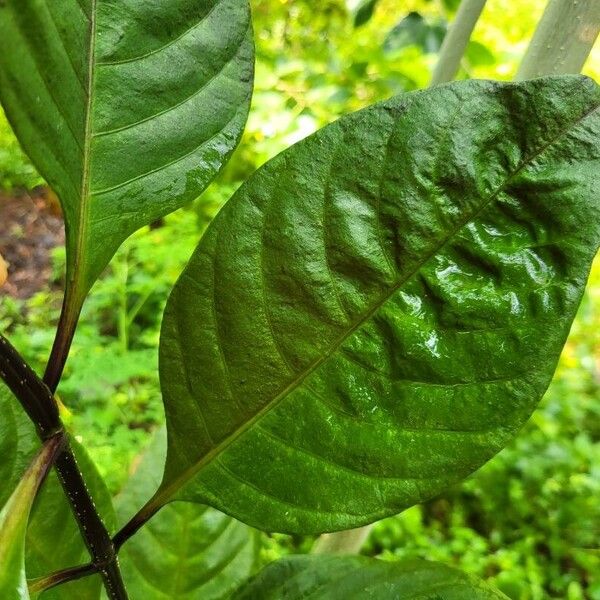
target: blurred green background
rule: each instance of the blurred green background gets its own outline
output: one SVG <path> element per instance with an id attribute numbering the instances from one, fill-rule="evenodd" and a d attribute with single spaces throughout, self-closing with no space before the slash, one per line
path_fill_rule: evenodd
<path id="1" fill-rule="evenodd" d="M 253 0 L 257 54 L 256 90 L 249 123 L 242 144 L 221 176 L 196 203 L 135 235 L 122 248 L 87 301 L 60 392 L 66 419 L 97 463 L 115 494 L 126 479 L 130 464 L 164 416 L 156 372 L 160 320 L 166 297 L 208 222 L 242 181 L 270 157 L 341 115 L 395 94 L 427 86 L 443 36 L 460 0 L 368 1 L 334 0 Z M 444 561 L 488 579 L 515 600 L 562 599 L 600 599 L 600 265 L 597 261 L 579 314 L 552 385 L 540 407 L 517 440 L 468 481 L 431 502 L 379 523 L 366 543 L 363 553 L 388 559 L 420 557 Z M 459 76 L 511 80 L 544 7 L 544 0 L 489 1 L 466 53 Z M 40 371 L 44 368 L 60 307 L 65 252 L 59 246 L 53 250 L 50 282 L 40 281 L 39 291 L 27 299 L 16 299 L 0 291 L 0 328 Z M 9 198 L 25 198 L 43 183 L 21 151 L 0 111 L 0 211 Z M 268 561 L 290 552 L 308 551 L 313 539 L 264 535 L 263 560 Z M 584 72 L 600 81 L 600 48 L 597 43 Z M 24 231 L 15 226 L 9 234 L 18 241 Z"/>

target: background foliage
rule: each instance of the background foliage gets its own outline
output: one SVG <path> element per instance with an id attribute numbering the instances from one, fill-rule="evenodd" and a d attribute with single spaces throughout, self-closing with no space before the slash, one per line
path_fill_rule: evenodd
<path id="1" fill-rule="evenodd" d="M 459 0 L 380 0 L 376 2 L 336 0 L 253 0 L 257 50 L 257 81 L 250 121 L 241 146 L 222 175 L 199 200 L 153 227 L 138 233 L 124 245 L 95 288 L 85 308 L 60 393 L 66 419 L 95 460 L 113 493 L 119 493 L 133 460 L 163 419 L 157 376 L 157 348 L 160 318 L 166 297 L 209 220 L 242 181 L 267 159 L 340 115 L 395 94 L 427 86 L 442 38 Z M 600 261 L 596 261 L 588 291 L 552 385 L 541 406 L 517 440 L 468 481 L 439 498 L 376 525 L 363 553 L 391 560 L 420 557 L 443 561 L 488 579 L 514 600 L 553 598 L 600 600 Z M 459 77 L 511 79 L 543 9 L 544 0 L 526 0 L 509 3 L 490 0 L 475 32 Z M 9 332 L 13 343 L 41 370 L 48 354 L 60 306 L 60 283 L 64 270 L 64 251 L 57 247 L 53 257 L 53 284 L 24 301 L 0 295 L 0 330 Z M 42 183 L 18 147 L 7 123 L 0 113 L 0 197 L 29 190 Z M 313 539 L 274 535 L 262 539 L 262 556 L 265 563 L 289 552 L 308 551 Z M 600 80 L 600 48 L 597 44 L 584 72 Z"/>

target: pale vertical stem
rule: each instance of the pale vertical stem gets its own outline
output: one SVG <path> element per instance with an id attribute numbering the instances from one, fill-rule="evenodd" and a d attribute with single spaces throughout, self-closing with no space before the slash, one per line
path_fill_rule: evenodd
<path id="1" fill-rule="evenodd" d="M 459 70 L 461 61 L 464 55 L 473 31 L 484 8 L 487 0 L 462 0 L 456 15 L 445 38 L 440 51 L 440 55 L 432 76 L 431 85 L 435 85 L 452 81 Z"/>
<path id="2" fill-rule="evenodd" d="M 600 0 L 550 0 L 540 21 L 514 80 L 519 81 L 542 76 L 579 73 L 591 51 L 600 30 Z"/>
<path id="3" fill-rule="evenodd" d="M 358 554 L 373 528 L 375 523 L 364 527 L 328 534 L 324 534 L 317 539 L 311 551 L 314 554 Z"/>

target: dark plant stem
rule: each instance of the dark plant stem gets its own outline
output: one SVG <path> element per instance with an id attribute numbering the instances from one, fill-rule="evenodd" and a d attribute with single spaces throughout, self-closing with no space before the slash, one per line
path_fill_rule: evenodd
<path id="1" fill-rule="evenodd" d="M 70 296 L 68 291 L 64 298 L 56 335 L 44 375 L 43 381 L 53 394 L 55 393 L 63 373 L 74 336 L 81 309 L 82 302 Z"/>
<path id="2" fill-rule="evenodd" d="M 36 426 L 40 440 L 45 441 L 64 430 L 59 415 L 58 407 L 51 392 L 36 375 L 6 338 L 0 335 L 0 375 L 9 388 L 18 399 L 29 417 Z"/>
<path id="3" fill-rule="evenodd" d="M 113 543 L 117 552 L 118 552 L 123 545 L 160 510 L 160 505 L 154 505 L 151 500 L 114 536 Z"/>
<path id="4" fill-rule="evenodd" d="M 72 450 L 70 447 L 58 457 L 55 465 L 59 478 L 71 505 L 86 545 L 96 567 L 102 577 L 108 596 L 112 600 L 123 600 L 128 598 L 121 576 L 115 547 L 88 491 Z"/>
<path id="5" fill-rule="evenodd" d="M 108 596 L 110 600 L 124 600 L 128 598 L 120 572 L 115 547 L 89 493 L 60 418 L 56 402 L 49 388 L 42 382 L 9 342 L 0 334 L 0 375 L 20 402 L 28 415 L 36 425 L 40 438 L 45 441 L 56 435 L 61 435 L 65 438 L 63 447 L 56 459 L 55 468 L 95 567 L 102 577 Z"/>
<path id="6" fill-rule="evenodd" d="M 47 576 L 34 579 L 28 582 L 28 588 L 31 594 L 37 594 L 62 584 L 89 576 L 97 572 L 96 566 L 89 562 L 88 564 L 70 568 L 55 572 Z"/>

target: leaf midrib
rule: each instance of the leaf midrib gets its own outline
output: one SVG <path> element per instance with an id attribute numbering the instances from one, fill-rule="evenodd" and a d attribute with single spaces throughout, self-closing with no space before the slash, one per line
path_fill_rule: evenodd
<path id="1" fill-rule="evenodd" d="M 96 33 L 96 14 L 97 0 L 92 0 L 90 19 L 90 41 L 89 46 L 87 91 L 86 118 L 84 136 L 84 150 L 82 170 L 82 174 L 79 223 L 76 246 L 76 252 L 74 260 L 73 284 L 77 296 L 77 286 L 82 284 L 81 279 L 83 275 L 82 257 L 83 258 L 88 231 L 90 206 L 90 183 L 92 131 L 93 93 L 94 88 Z"/>
<path id="2" fill-rule="evenodd" d="M 251 418 L 208 452 L 198 461 L 183 471 L 183 473 L 166 486 L 160 488 L 152 499 L 147 503 L 146 508 L 158 508 L 166 503 L 193 477 L 216 458 L 240 437 L 298 387 L 336 352 L 344 342 L 369 320 L 407 281 L 415 275 L 465 227 L 480 215 L 506 188 L 521 171 L 597 111 L 600 105 L 596 104 L 562 130 L 553 138 L 541 146 L 535 153 L 524 159 L 496 190 L 474 211 L 459 223 L 410 273 L 395 284 L 358 320 L 332 343 L 330 349 L 301 372 L 278 394 Z"/>

